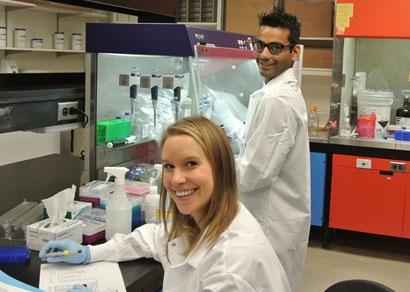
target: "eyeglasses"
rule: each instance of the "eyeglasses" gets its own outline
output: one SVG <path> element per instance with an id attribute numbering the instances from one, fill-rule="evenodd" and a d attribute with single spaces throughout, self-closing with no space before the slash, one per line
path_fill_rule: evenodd
<path id="1" fill-rule="evenodd" d="M 284 48 L 288 47 L 292 48 L 293 46 L 294 45 L 290 44 L 285 45 L 281 43 L 274 42 L 267 44 L 266 44 L 263 42 L 258 40 L 253 42 L 252 43 L 254 50 L 260 53 L 264 50 L 265 47 L 267 47 L 270 53 L 276 55 L 280 54 Z"/>

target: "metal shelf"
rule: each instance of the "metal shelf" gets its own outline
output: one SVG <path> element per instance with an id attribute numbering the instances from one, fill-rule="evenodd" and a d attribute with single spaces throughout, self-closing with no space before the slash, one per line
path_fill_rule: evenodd
<path id="1" fill-rule="evenodd" d="M 333 46 L 333 37 L 301 37 L 300 39 L 300 43 L 305 46 L 308 47 L 315 47 L 328 48 L 332 48 Z"/>

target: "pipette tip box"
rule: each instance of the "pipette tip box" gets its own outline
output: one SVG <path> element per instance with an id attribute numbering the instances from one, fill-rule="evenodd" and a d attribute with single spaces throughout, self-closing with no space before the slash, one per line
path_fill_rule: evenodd
<path id="1" fill-rule="evenodd" d="M 29 250 L 27 246 L 9 246 L 7 247 L 0 247 L 0 264 L 1 264 L 24 263 L 30 259 L 30 255 L 31 251 Z"/>

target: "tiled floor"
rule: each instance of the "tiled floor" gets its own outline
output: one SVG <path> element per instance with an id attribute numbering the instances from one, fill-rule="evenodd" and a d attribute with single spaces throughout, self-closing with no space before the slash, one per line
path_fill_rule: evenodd
<path id="1" fill-rule="evenodd" d="M 342 231 L 338 230 L 333 240 L 326 248 L 322 248 L 322 243 L 318 236 L 311 238 L 308 249 L 301 283 L 297 292 L 322 292 L 334 283 L 348 279 L 365 279 L 379 282 L 393 289 L 397 292 L 410 292 L 410 240 L 378 236 L 359 233 Z"/>

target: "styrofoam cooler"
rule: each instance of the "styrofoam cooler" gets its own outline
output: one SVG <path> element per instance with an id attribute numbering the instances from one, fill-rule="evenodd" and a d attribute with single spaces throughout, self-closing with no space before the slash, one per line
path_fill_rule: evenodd
<path id="1" fill-rule="evenodd" d="M 362 90 L 357 93 L 358 111 L 358 118 L 363 117 L 368 117 L 375 113 L 376 116 L 375 133 L 374 137 L 377 138 L 382 139 L 384 135 L 385 130 L 390 121 L 391 106 L 393 102 L 394 96 L 393 92 L 388 90 L 387 91 L 369 90 Z"/>

